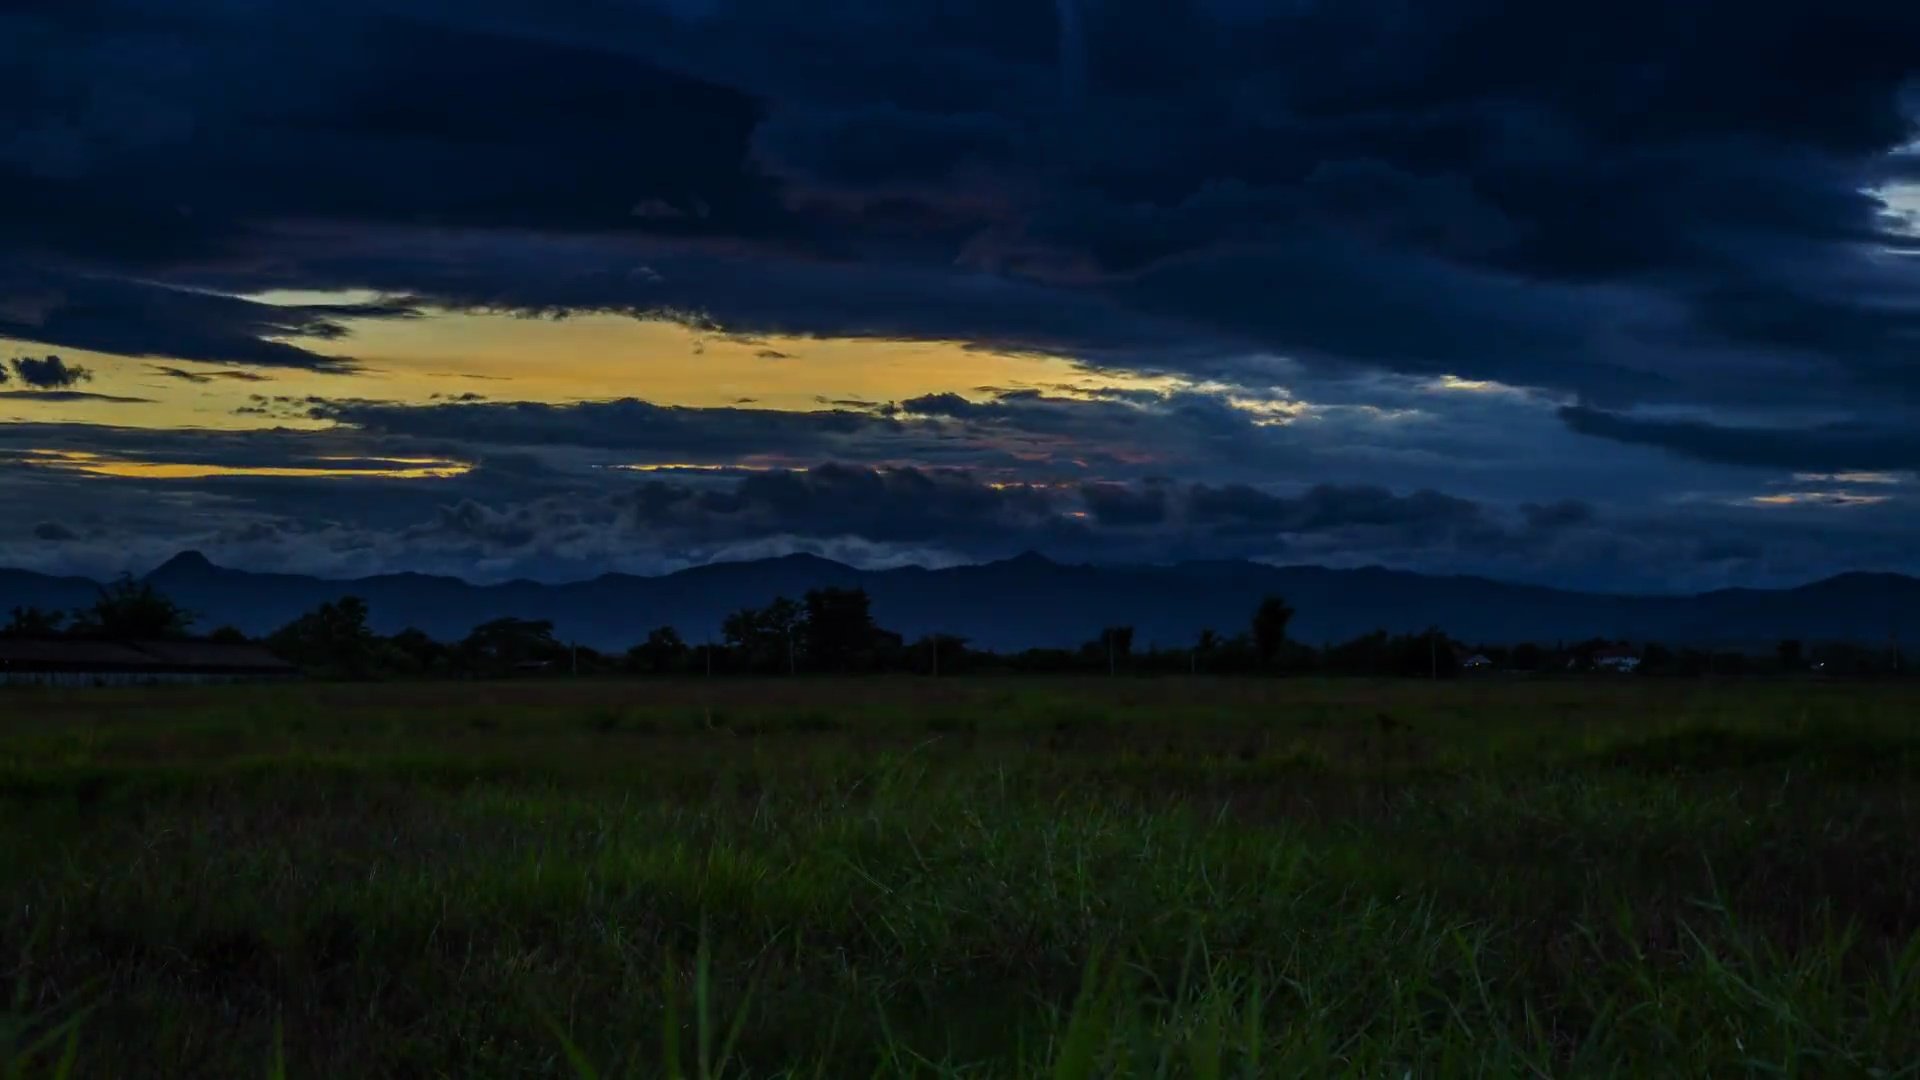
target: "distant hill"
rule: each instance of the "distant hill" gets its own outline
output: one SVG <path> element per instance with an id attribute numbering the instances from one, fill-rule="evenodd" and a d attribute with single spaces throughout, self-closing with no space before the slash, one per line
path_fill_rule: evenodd
<path id="1" fill-rule="evenodd" d="M 1920 579 L 1890 574 L 1846 574 L 1788 590 L 1733 589 L 1686 596 L 1631 596 L 1568 591 L 1461 576 L 1433 576 L 1376 568 L 1279 567 L 1245 562 L 1202 562 L 1165 566 L 1066 566 L 1033 553 L 998 562 L 933 570 L 915 567 L 868 572 L 810 555 L 713 564 L 655 577 L 610 574 L 582 582 L 476 585 L 448 577 L 404 573 L 341 581 L 223 568 L 190 551 L 155 569 L 147 579 L 198 614 L 201 629 L 229 623 L 254 634 L 270 631 L 322 602 L 353 594 L 366 598 L 381 633 L 414 625 L 441 639 L 456 639 L 480 622 L 505 615 L 552 619 L 562 637 L 610 650 L 634 644 L 653 626 L 672 624 L 691 642 L 701 641 L 729 611 L 825 585 L 864 586 L 882 625 L 912 637 L 935 630 L 963 635 L 982 646 L 1004 649 L 1079 644 L 1107 625 L 1134 625 L 1139 645 L 1188 643 L 1202 627 L 1238 632 L 1263 594 L 1279 593 L 1298 610 L 1292 636 L 1317 644 L 1374 630 L 1416 631 L 1435 624 L 1460 639 L 1477 642 L 1552 641 L 1604 636 L 1692 644 L 1764 647 L 1779 639 L 1884 641 L 1905 620 L 1920 628 Z M 0 569 L 0 612 L 19 604 L 68 609 L 89 603 L 97 586 L 88 579 Z"/>

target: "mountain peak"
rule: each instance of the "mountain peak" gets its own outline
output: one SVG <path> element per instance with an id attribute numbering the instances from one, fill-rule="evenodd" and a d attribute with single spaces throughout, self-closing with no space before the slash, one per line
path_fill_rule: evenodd
<path id="1" fill-rule="evenodd" d="M 775 557 L 769 561 L 789 566 L 814 567 L 829 567 L 839 569 L 849 568 L 844 564 L 813 552 L 797 551 Z"/>
<path id="2" fill-rule="evenodd" d="M 1027 549 L 1012 557 L 1001 561 L 1001 565 L 1019 568 L 1046 569 L 1055 568 L 1061 565 L 1044 554 L 1034 549 Z"/>
<path id="3" fill-rule="evenodd" d="M 148 576 L 174 576 L 205 573 L 218 568 L 204 554 L 197 550 L 187 550 L 177 554 L 153 570 Z"/>

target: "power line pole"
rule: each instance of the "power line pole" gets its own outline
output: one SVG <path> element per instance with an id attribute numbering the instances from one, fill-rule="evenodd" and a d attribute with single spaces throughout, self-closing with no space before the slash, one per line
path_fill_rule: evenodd
<path id="1" fill-rule="evenodd" d="M 711 630 L 705 636 L 703 651 L 705 658 L 705 679 L 702 686 L 703 711 L 705 724 L 710 731 L 713 727 L 712 692 L 711 682 L 712 674 L 712 645 Z"/>
<path id="2" fill-rule="evenodd" d="M 939 674 L 939 636 L 937 633 L 930 636 L 929 640 L 932 660 L 932 675 L 937 678 Z"/>

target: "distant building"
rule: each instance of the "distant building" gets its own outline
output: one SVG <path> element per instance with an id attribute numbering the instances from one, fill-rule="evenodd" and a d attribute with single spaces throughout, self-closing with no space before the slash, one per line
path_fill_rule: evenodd
<path id="1" fill-rule="evenodd" d="M 171 683 L 203 684 L 292 678 L 298 669 L 262 646 L 248 643 L 221 643 L 201 641 L 157 641 L 119 642 L 66 639 L 0 639 L 0 685 L 91 686 L 140 685 Z"/>
<path id="2" fill-rule="evenodd" d="M 1629 647 L 1622 645 L 1609 645 L 1596 649 L 1591 656 L 1595 670 L 1628 673 L 1635 672 L 1640 664 L 1640 657 Z"/>
<path id="3" fill-rule="evenodd" d="M 1492 669 L 1493 665 L 1492 660 L 1483 654 L 1475 653 L 1466 656 L 1460 662 L 1461 669 L 1469 671 L 1483 671 Z"/>

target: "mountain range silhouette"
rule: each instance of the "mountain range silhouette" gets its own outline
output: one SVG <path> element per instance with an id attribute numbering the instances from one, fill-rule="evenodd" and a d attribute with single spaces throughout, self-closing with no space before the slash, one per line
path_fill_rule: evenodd
<path id="1" fill-rule="evenodd" d="M 269 632 L 323 602 L 354 594 L 368 600 L 374 629 L 387 634 L 412 625 L 442 640 L 458 639 L 478 623 L 502 616 L 550 619 L 563 639 L 605 649 L 624 649 L 658 625 L 674 625 L 693 644 L 715 635 L 726 613 L 823 586 L 864 587 L 880 624 L 912 638 L 935 631 L 962 635 L 978 646 L 999 649 L 1078 645 L 1111 625 L 1134 625 L 1139 645 L 1185 645 L 1203 628 L 1239 633 L 1262 597 L 1277 592 L 1297 610 L 1291 636 L 1316 645 L 1378 630 L 1409 632 L 1437 626 L 1461 641 L 1492 643 L 1569 641 L 1600 637 L 1759 649 L 1785 638 L 1885 643 L 1920 606 L 1920 579 L 1893 574 L 1847 573 L 1794 588 L 1721 590 L 1689 595 L 1617 595 L 1505 583 L 1481 577 L 1427 575 L 1375 567 L 1350 569 L 1218 561 L 1165 565 L 1067 565 L 1033 552 L 996 562 L 939 569 L 912 567 L 868 571 L 809 555 L 704 565 L 658 576 L 616 574 L 559 584 L 524 581 L 477 585 L 453 577 L 405 573 L 342 580 L 220 567 L 198 552 L 183 552 L 145 577 L 196 614 L 199 631 L 230 624 L 255 635 Z M 90 603 L 98 583 L 86 578 L 0 569 L 0 611 L 16 606 L 70 609 Z"/>

